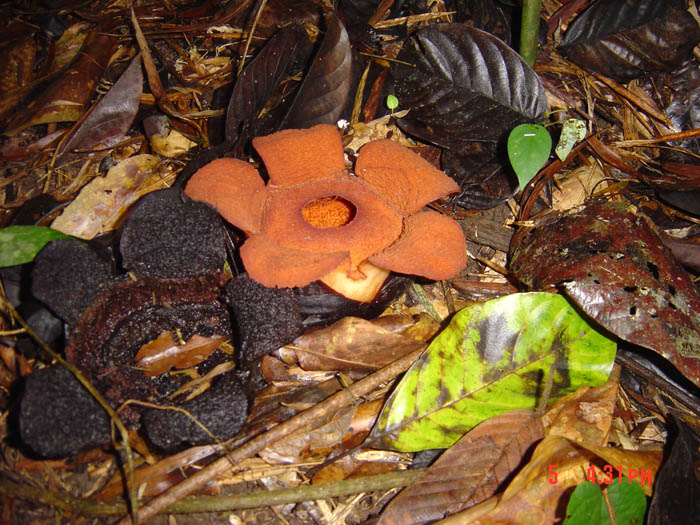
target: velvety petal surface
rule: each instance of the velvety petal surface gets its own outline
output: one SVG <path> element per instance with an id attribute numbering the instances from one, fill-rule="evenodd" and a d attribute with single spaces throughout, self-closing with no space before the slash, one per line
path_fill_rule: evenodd
<path id="1" fill-rule="evenodd" d="M 447 279 L 453 277 L 466 266 L 467 251 L 466 244 L 460 225 L 449 217 L 434 211 L 427 211 L 407 217 L 404 221 L 404 229 L 399 239 L 391 246 L 382 252 L 369 258 L 369 261 L 378 266 L 400 273 L 421 276 L 436 280 Z"/>
<path id="2" fill-rule="evenodd" d="M 240 250 L 240 255 L 250 278 L 268 287 L 297 287 L 304 286 L 330 272 L 348 258 L 348 252 L 314 253 L 282 247 L 264 234 L 254 234 L 247 239 Z"/>
<path id="3" fill-rule="evenodd" d="M 251 164 L 237 159 L 223 158 L 214 161 L 202 167 L 189 179 L 184 192 L 191 199 L 205 202 L 213 206 L 230 223 L 247 232 L 258 232 L 260 225 L 265 194 L 265 184 L 255 168 Z"/>
<path id="4" fill-rule="evenodd" d="M 253 145 L 265 164 L 270 180 L 270 184 L 277 186 L 286 186 L 326 178 L 345 171 L 343 148 L 340 134 L 336 126 L 325 124 L 321 124 L 305 130 L 283 130 L 270 135 L 253 139 Z"/>
<path id="5" fill-rule="evenodd" d="M 355 267 L 371 255 L 383 250 L 394 242 L 402 232 L 402 219 L 392 208 L 376 195 L 368 185 L 358 178 L 343 174 L 327 179 L 297 185 L 293 187 L 270 189 L 261 225 L 261 231 L 282 246 L 293 249 L 317 253 L 349 252 L 352 267 Z M 302 211 L 305 205 L 311 201 L 325 197 L 339 197 L 352 204 L 355 209 L 354 218 L 345 225 L 325 228 L 315 227 L 305 220 Z"/>
<path id="6" fill-rule="evenodd" d="M 460 189 L 456 182 L 411 150 L 391 140 L 383 139 L 368 143 L 360 149 L 354 172 L 369 183 L 380 196 L 393 206 L 401 215 L 406 216 L 418 212 L 428 203 L 448 194 L 458 192 Z"/>

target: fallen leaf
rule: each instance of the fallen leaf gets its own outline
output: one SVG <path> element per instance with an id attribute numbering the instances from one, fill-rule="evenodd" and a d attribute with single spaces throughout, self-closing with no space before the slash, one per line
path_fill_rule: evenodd
<path id="1" fill-rule="evenodd" d="M 212 352 L 218 348 L 226 338 L 219 335 L 204 337 L 196 334 L 183 344 L 177 344 L 173 339 L 172 332 L 163 332 L 158 338 L 142 346 L 133 358 L 137 367 L 142 368 L 147 376 L 154 376 L 167 372 L 172 368 L 182 369 L 195 366 L 207 359 Z"/>
<path id="2" fill-rule="evenodd" d="M 97 177 L 83 188 L 78 195 L 51 224 L 52 228 L 69 235 L 84 239 L 90 239 L 103 232 L 114 229 L 129 206 L 145 193 L 168 186 L 162 173 L 158 169 L 162 160 L 155 156 L 145 154 L 131 157 L 112 167 L 104 177 Z"/>
<path id="3" fill-rule="evenodd" d="M 474 426 L 498 414 L 514 410 L 533 410 L 538 408 L 543 389 L 550 373 L 554 373 L 550 400 L 572 392 L 582 385 L 598 386 L 606 381 L 614 359 L 616 343 L 597 331 L 583 319 L 563 297 L 555 294 L 536 293 L 532 294 L 515 294 L 467 307 L 456 314 L 449 326 L 440 333 L 404 376 L 389 398 L 371 437 L 381 439 L 384 445 L 406 451 L 449 447 Z"/>

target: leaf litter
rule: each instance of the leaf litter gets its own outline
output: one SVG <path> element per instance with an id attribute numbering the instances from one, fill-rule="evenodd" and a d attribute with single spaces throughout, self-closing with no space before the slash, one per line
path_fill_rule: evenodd
<path id="1" fill-rule="evenodd" d="M 673 10 L 654 11 L 654 2 L 641 2 L 628 18 L 610 2 L 578 14 L 580 3 L 543 0 L 542 19 L 549 25 L 534 68 L 513 73 L 519 59 L 507 46 L 447 18 L 445 4 L 433 5 L 434 14 L 343 5 L 345 19 L 304 2 L 276 2 L 258 13 L 259 5 L 241 4 L 217 8 L 206 3 L 175 18 L 168 5 L 137 4 L 132 14 L 112 5 L 105 18 L 82 11 L 77 25 L 71 14 L 53 12 L 26 38 L 28 12 L 8 17 L 9 56 L 36 57 L 34 69 L 25 61 L 8 60 L 2 86 L 14 86 L 2 110 L 3 227 L 33 214 L 34 198 L 43 193 L 77 204 L 63 212 L 66 233 L 114 248 L 101 234 L 119 227 L 139 197 L 171 183 L 182 169 L 183 179 L 207 161 L 227 154 L 247 160 L 251 138 L 285 127 L 348 119 L 344 143 L 355 153 L 364 136 L 388 137 L 417 149 L 449 174 L 454 175 L 463 190 L 458 198 L 430 206 L 463 221 L 468 231 L 469 266 L 453 281 L 396 287 L 401 291 L 381 317 L 355 318 L 345 304 L 340 321 L 328 327 L 329 311 L 339 307 L 329 295 L 298 296 L 303 313 L 287 313 L 294 327 L 281 336 L 261 337 L 281 322 L 268 318 L 260 335 L 250 320 L 265 314 L 265 301 L 289 301 L 244 285 L 223 295 L 216 312 L 226 303 L 240 316 L 242 303 L 261 301 L 221 356 L 234 355 L 235 366 L 259 373 L 252 410 L 243 428 L 229 440 L 171 451 L 131 434 L 138 452 L 135 484 L 142 499 L 141 518 L 178 504 L 176 520 L 186 522 L 188 512 L 207 513 L 210 521 L 359 523 L 381 515 L 380 523 L 422 523 L 457 513 L 448 520 L 510 522 L 517 513 L 540 513 L 544 523 L 565 517 L 561 513 L 574 486 L 588 482 L 584 474 L 591 464 L 604 476 L 606 465 L 645 473 L 645 494 L 674 494 L 679 509 L 693 497 L 674 489 L 683 477 L 682 468 L 668 468 L 653 492 L 651 482 L 662 462 L 659 451 L 666 438 L 674 444 L 672 465 L 689 465 L 686 443 L 697 439 L 696 243 L 699 234 L 693 192 L 697 190 L 693 133 L 697 65 L 690 53 L 699 31 L 674 1 Z M 657 367 L 633 374 L 625 368 L 603 385 L 612 356 L 583 358 L 582 363 L 605 362 L 596 380 L 564 381 L 572 371 L 566 359 L 579 355 L 550 322 L 524 330 L 555 333 L 552 357 L 533 374 L 492 376 L 486 389 L 516 376 L 520 385 L 487 401 L 508 401 L 494 412 L 466 424 L 456 419 L 458 431 L 438 427 L 430 433 L 447 449 L 427 472 L 419 461 L 428 454 L 387 450 L 374 438 L 399 389 L 399 375 L 437 349 L 475 298 L 507 294 L 503 301 L 518 300 L 508 279 L 516 278 L 534 290 L 558 291 L 576 303 L 576 320 L 601 331 L 604 349 L 616 342 Z M 23 455 L 28 451 L 6 441 L 1 489 L 15 504 L 8 512 L 18 524 L 39 507 L 45 519 L 66 520 L 51 509 L 90 516 L 126 516 L 124 483 L 131 473 L 121 470 L 110 446 L 98 461 L 85 456 L 90 469 L 81 475 L 80 454 L 61 464 L 50 459 L 36 462 L 53 473 L 50 486 Z M 502 152 L 509 129 L 522 122 L 547 123 L 554 137 L 569 118 L 581 119 L 593 134 L 575 146 L 572 155 L 553 161 L 551 156 L 523 196 Z M 0 382 L 7 393 L 23 377 L 42 366 L 39 352 L 2 304 Z M 496 97 L 516 118 L 479 118 L 470 129 L 470 112 L 484 110 L 484 104 L 467 104 L 469 96 L 482 101 L 489 89 L 512 88 L 524 81 L 531 89 L 514 91 L 533 96 L 530 106 Z M 476 1 L 453 17 L 481 29 L 497 29 L 504 41 L 510 29 L 501 4 Z M 505 314 L 496 312 L 466 334 L 496 364 L 512 331 L 495 329 Z M 187 345 L 156 345 L 154 380 L 186 371 L 193 365 Z M 142 110 L 164 119 L 188 145 L 170 150 L 147 142 L 141 134 Z M 188 388 L 191 400 L 204 399 L 216 377 L 230 373 L 230 356 L 200 369 L 198 374 L 177 383 Z M 450 391 L 458 370 L 489 372 L 483 363 L 442 347 L 445 373 L 432 378 Z M 465 72 L 454 67 L 466 58 L 486 64 L 471 93 L 450 91 Z M 162 241 L 153 253 L 141 244 L 128 263 L 142 272 L 157 264 L 158 254 L 179 249 Z M 426 75 L 425 64 L 440 64 L 443 84 L 427 93 L 410 84 L 410 74 Z M 141 93 L 138 79 L 118 84 L 119 75 L 148 57 L 149 92 Z M 448 91 L 466 118 L 431 121 L 421 108 L 434 106 L 433 117 L 449 115 Z M 566 239 L 562 229 L 574 217 L 598 228 Z M 349 66 L 360 49 L 369 65 L 363 81 Z M 13 304 L 28 319 L 41 305 L 26 298 Z M 661 373 L 689 396 L 679 402 L 657 377 Z M 403 402 L 444 404 L 437 395 L 409 394 Z M 184 417 L 183 429 L 196 426 L 187 414 L 155 411 L 165 422 Z M 253 34 L 243 74 L 235 75 L 249 30 Z M 642 76 L 623 62 L 642 48 Z M 377 101 L 388 93 L 398 97 L 395 117 Z M 6 295 L 21 267 L 1 270 Z M 288 35 L 308 35 L 309 48 L 287 46 Z M 603 21 L 583 39 L 573 40 L 587 20 Z M 654 518 L 663 522 L 664 500 L 654 497 Z M 5 421 L 12 414 L 8 395 L 0 396 Z M 239 232 L 226 232 L 229 247 L 241 246 Z M 238 360 L 239 346 L 254 348 L 254 357 Z M 662 135 L 690 131 L 681 141 L 666 141 Z M 63 135 L 64 159 L 56 158 L 57 137 Z M 192 352 L 201 367 L 208 359 L 198 346 Z M 198 488 L 197 508 L 182 498 Z M 560 483 L 552 485 L 549 465 L 556 464 Z M 164 226 L 145 228 L 150 237 L 168 231 Z M 398 426 L 429 419 L 414 413 Z M 689 426 L 670 421 L 681 410 Z M 440 326 L 426 314 L 428 307 L 444 323 Z M 660 42 L 672 42 L 672 53 L 663 52 Z M 205 485 L 223 496 L 202 495 Z M 500 205 L 504 213 L 478 211 Z M 499 77 L 497 58 L 508 64 Z M 401 487 L 413 485 L 387 505 Z M 66 88 L 73 71 L 83 72 Z M 111 114 L 123 101 L 128 110 Z M 471 307 L 488 311 L 488 301 Z M 143 343 L 129 350 L 131 361 Z M 508 240 L 516 232 L 507 260 Z M 563 214 L 556 216 L 547 211 L 552 206 Z"/>

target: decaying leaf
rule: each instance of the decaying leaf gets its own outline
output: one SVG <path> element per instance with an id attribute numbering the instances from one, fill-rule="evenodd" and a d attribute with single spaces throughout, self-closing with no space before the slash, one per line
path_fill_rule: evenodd
<path id="1" fill-rule="evenodd" d="M 687 377 L 696 383 L 700 383 L 700 308 L 700 296 L 690 277 L 678 264 L 643 215 L 624 203 L 595 202 L 565 214 L 527 233 L 512 245 L 510 268 L 514 275 L 532 289 L 546 289 L 553 286 L 561 287 L 586 314 L 616 335 L 632 343 L 654 350 L 670 361 Z"/>
<path id="2" fill-rule="evenodd" d="M 661 2 L 654 0 L 640 0 L 633 2 L 625 0 L 607 0 L 594 3 L 570 24 L 559 49 L 564 54 L 579 65 L 621 81 L 626 81 L 655 72 L 669 70 L 680 65 L 700 40 L 700 26 L 687 10 L 684 0 L 668 0 Z"/>
<path id="3" fill-rule="evenodd" d="M 327 30 L 321 45 L 284 121 L 283 128 L 307 128 L 321 123 L 335 124 L 343 108 L 350 89 L 352 58 L 352 52 L 349 39 L 345 27 L 337 15 L 333 14 L 329 20 Z"/>
<path id="4" fill-rule="evenodd" d="M 168 186 L 158 168 L 162 160 L 153 155 L 143 154 L 126 159 L 110 169 L 105 177 L 98 177 L 85 186 L 71 204 L 66 207 L 61 215 L 52 223 L 51 227 L 66 234 L 85 239 L 91 239 L 100 233 L 114 228 L 128 207 L 144 194 Z"/>
<path id="5" fill-rule="evenodd" d="M 115 144 L 125 135 L 132 123 L 138 111 L 142 91 L 143 77 L 139 56 L 136 56 L 112 87 L 91 109 L 81 120 L 79 124 L 72 130 L 71 134 L 62 144 L 57 152 L 56 167 L 70 161 L 70 154 L 73 150 L 88 149 L 98 145 L 103 148 L 107 148 Z"/>
<path id="6" fill-rule="evenodd" d="M 385 445 L 407 451 L 449 447 L 474 426 L 496 415 L 513 410 L 536 409 L 549 375 L 553 373 L 551 399 L 556 399 L 584 385 L 596 386 L 605 383 L 612 366 L 617 345 L 586 322 L 562 296 L 543 293 L 515 294 L 468 307 L 457 313 L 448 327 L 435 338 L 421 358 L 407 372 L 390 397 L 372 434 L 373 438 L 381 438 Z"/>
<path id="7" fill-rule="evenodd" d="M 176 343 L 171 332 L 163 332 L 158 338 L 142 346 L 134 357 L 137 366 L 143 369 L 146 376 L 154 376 L 167 372 L 172 368 L 181 369 L 195 366 L 207 359 L 212 352 L 218 348 L 225 339 L 225 336 L 216 335 L 205 337 L 195 334 L 187 341 L 183 343 Z"/>
<path id="8" fill-rule="evenodd" d="M 300 336 L 292 344 L 300 365 L 304 370 L 373 370 L 378 369 L 415 350 L 424 344 L 438 329 L 437 323 L 426 315 L 414 319 L 410 317 L 389 316 L 370 321 L 354 317 L 346 317 L 328 327 L 310 332 Z M 399 329 L 392 330 L 389 317 Z"/>

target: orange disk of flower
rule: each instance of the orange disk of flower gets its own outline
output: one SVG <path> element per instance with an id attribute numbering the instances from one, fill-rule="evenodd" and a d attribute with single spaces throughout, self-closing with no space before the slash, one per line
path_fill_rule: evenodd
<path id="1" fill-rule="evenodd" d="M 408 148 L 388 139 L 371 141 L 361 148 L 355 167 L 355 173 L 361 177 L 403 216 L 408 216 L 421 210 L 426 204 L 448 194 L 458 192 L 460 189 L 456 182 Z"/>
<path id="2" fill-rule="evenodd" d="M 253 138 L 253 146 L 262 158 L 268 173 L 271 184 L 278 186 L 293 185 L 304 182 L 326 178 L 345 171 L 345 166 L 342 142 L 340 134 L 336 126 L 325 124 L 321 124 L 305 130 L 283 130 L 267 136 Z"/>
<path id="3" fill-rule="evenodd" d="M 194 200 L 203 201 L 215 207 L 220 214 L 229 222 L 247 232 L 259 232 L 262 213 L 262 205 L 265 198 L 265 184 L 255 168 L 248 163 L 237 159 L 223 158 L 211 162 L 198 170 L 189 180 L 184 191 L 185 195 Z"/>
<path id="4" fill-rule="evenodd" d="M 261 224 L 261 231 L 283 247 L 316 253 L 349 252 L 351 268 L 355 268 L 370 256 L 386 248 L 398 238 L 402 230 L 402 219 L 394 210 L 374 193 L 361 179 L 343 174 L 326 179 L 315 181 L 294 186 L 270 189 Z M 354 207 L 354 216 L 347 224 L 331 227 L 320 227 L 309 222 L 304 217 L 303 210 L 307 204 L 326 197 L 331 197 L 345 201 Z"/>
<path id="5" fill-rule="evenodd" d="M 245 242 L 240 249 L 240 255 L 250 278 L 268 287 L 298 287 L 307 285 L 333 270 L 349 257 L 347 252 L 315 253 L 284 248 L 263 234 L 253 234 Z"/>
<path id="6" fill-rule="evenodd" d="M 399 239 L 391 246 L 382 252 L 369 258 L 369 261 L 378 266 L 400 273 L 421 276 L 436 280 L 447 279 L 454 276 L 465 267 L 467 254 L 466 245 L 460 225 L 449 217 L 433 211 L 426 211 L 407 217 L 404 221 L 404 230 Z"/>

